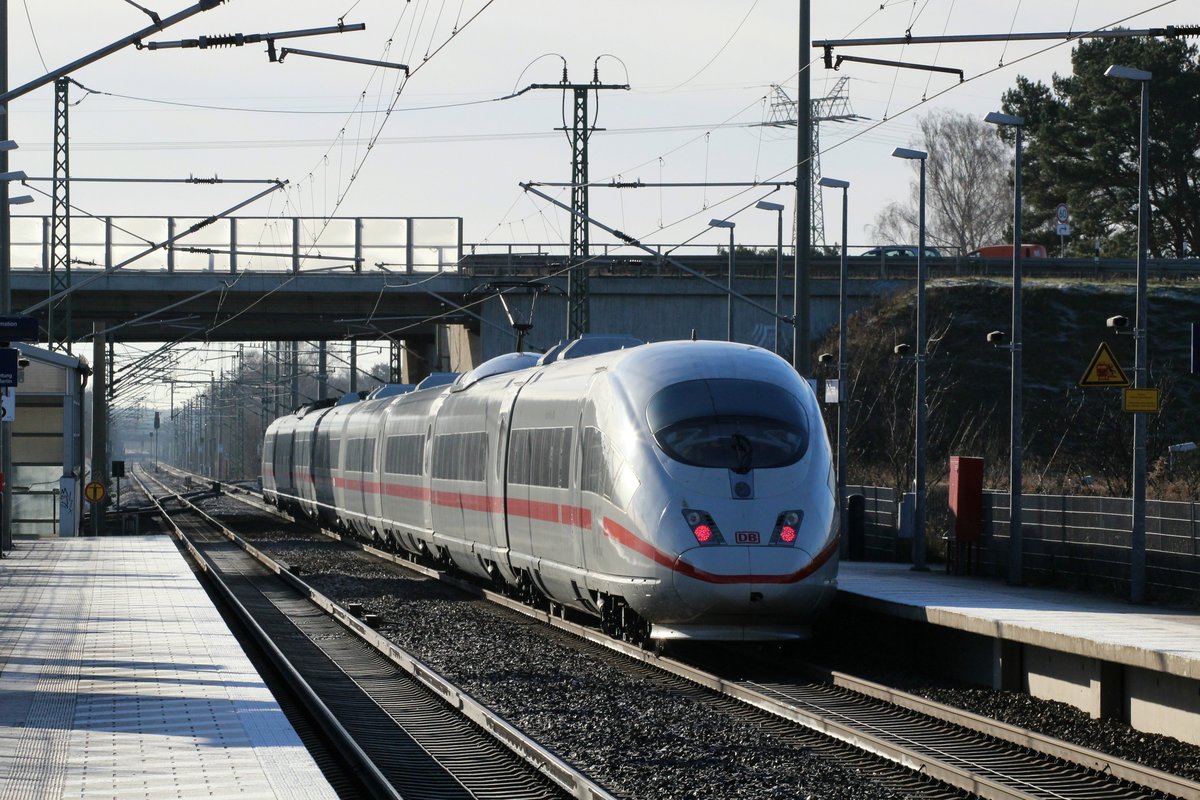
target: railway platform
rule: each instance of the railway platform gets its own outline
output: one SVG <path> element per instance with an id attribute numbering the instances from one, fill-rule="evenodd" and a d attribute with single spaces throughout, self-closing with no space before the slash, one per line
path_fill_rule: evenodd
<path id="1" fill-rule="evenodd" d="M 108 797 L 113 798 L 332 798 L 337 797 L 169 536 L 148 536 L 19 540 L 0 567 L 0 796 L 16 798 Z"/>
<path id="2" fill-rule="evenodd" d="M 895 620 L 894 636 L 907 637 L 906 650 L 936 655 L 942 672 L 992 688 L 1024 691 L 1038 697 L 1069 703 L 1094 717 L 1118 719 L 1139 730 L 1163 734 L 1200 745 L 1200 613 L 1130 603 L 1083 593 L 1007 584 L 991 579 L 950 575 L 937 570 L 915 571 L 906 564 L 843 561 L 839 568 L 838 610 L 884 615 Z"/>

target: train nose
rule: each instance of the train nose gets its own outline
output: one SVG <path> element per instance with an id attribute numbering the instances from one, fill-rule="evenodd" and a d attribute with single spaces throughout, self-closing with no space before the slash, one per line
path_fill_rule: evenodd
<path id="1" fill-rule="evenodd" d="M 684 604 L 706 616 L 758 614 L 783 617 L 804 613 L 803 602 L 808 592 L 803 580 L 812 562 L 812 556 L 801 548 L 762 546 L 719 546 L 692 548 L 681 553 L 677 558 L 673 572 L 674 587 Z"/>

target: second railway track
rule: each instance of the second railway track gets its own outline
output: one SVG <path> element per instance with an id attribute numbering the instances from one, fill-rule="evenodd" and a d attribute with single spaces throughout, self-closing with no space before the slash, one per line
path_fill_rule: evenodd
<path id="1" fill-rule="evenodd" d="M 303 682 L 319 706 L 329 710 L 329 716 L 317 721 L 325 726 L 344 729 L 353 743 L 340 745 L 360 752 L 355 769 L 367 771 L 366 794 L 373 797 L 438 798 L 605 798 L 605 792 L 569 770 L 557 769 L 560 786 L 526 763 L 428 689 L 335 620 L 315 607 L 309 598 L 283 582 L 273 570 L 252 558 L 201 517 L 180 507 L 162 511 L 178 535 L 248 613 Z M 570 793 L 562 783 L 571 783 Z"/>

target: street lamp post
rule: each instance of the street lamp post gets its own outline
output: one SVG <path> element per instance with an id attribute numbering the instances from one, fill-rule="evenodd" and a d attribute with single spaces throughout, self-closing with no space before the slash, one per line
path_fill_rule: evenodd
<path id="1" fill-rule="evenodd" d="M 1022 521 L 1023 460 L 1022 441 L 1023 415 L 1022 320 L 1022 141 L 1024 118 L 997 112 L 989 112 L 984 119 L 988 123 L 1013 127 L 1015 132 L 1013 246 L 1013 289 L 1010 354 L 1011 360 L 1010 451 L 1010 537 L 1008 559 L 1008 584 L 1019 585 L 1023 583 L 1022 555 L 1023 540 Z"/>
<path id="2" fill-rule="evenodd" d="M 735 223 L 729 220 L 713 219 L 709 221 L 710 226 L 718 228 L 727 228 L 729 232 L 729 247 L 727 289 L 727 341 L 732 342 L 734 318 L 733 305 L 733 283 L 735 268 L 735 248 L 734 235 Z"/>
<path id="3" fill-rule="evenodd" d="M 927 346 L 925 296 L 926 273 L 925 258 L 926 216 L 926 161 L 929 155 L 925 151 L 896 147 L 892 154 L 896 158 L 919 161 L 919 211 L 917 265 L 917 307 L 915 367 L 915 432 L 914 523 L 912 557 L 912 570 L 927 571 L 925 532 L 926 513 L 925 462 L 926 437 L 925 368 Z"/>
<path id="4" fill-rule="evenodd" d="M 848 432 L 848 388 L 847 375 L 848 366 L 847 351 L 847 288 L 848 268 L 847 251 L 848 229 L 848 181 L 825 177 L 818 180 L 821 187 L 842 189 L 842 228 L 839 279 L 839 323 L 837 419 L 837 463 L 836 478 L 839 515 L 839 530 L 842 553 L 848 553 L 846 506 Z"/>
<path id="5" fill-rule="evenodd" d="M 1148 316 L 1146 255 L 1148 247 L 1148 221 L 1149 209 L 1148 186 L 1149 96 L 1149 83 L 1152 78 L 1152 72 L 1112 64 L 1105 72 L 1106 77 L 1141 82 L 1139 158 L 1138 240 L 1136 258 L 1136 316 L 1134 330 L 1135 348 L 1134 387 L 1142 390 L 1147 387 Z M 1134 413 L 1134 435 L 1130 578 L 1130 601 L 1139 604 L 1145 600 L 1146 538 L 1145 524 L 1146 510 L 1146 455 L 1147 425 L 1145 413 Z"/>
<path id="6" fill-rule="evenodd" d="M 783 220 L 782 213 L 785 207 L 781 204 L 765 201 L 760 201 L 755 204 L 757 209 L 777 212 L 777 243 L 775 273 L 775 302 L 774 309 L 775 313 L 774 328 L 774 352 L 778 355 L 781 350 L 781 329 L 780 320 L 782 289 L 782 260 Z"/>

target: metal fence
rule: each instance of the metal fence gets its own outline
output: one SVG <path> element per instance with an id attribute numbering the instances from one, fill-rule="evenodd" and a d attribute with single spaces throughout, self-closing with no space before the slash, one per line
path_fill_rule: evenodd
<path id="1" fill-rule="evenodd" d="M 1023 580 L 1030 584 L 1101 591 L 1119 596 L 1129 596 L 1131 500 L 1123 498 L 1027 494 L 1023 495 L 1022 534 Z M 1146 501 L 1146 592 L 1151 600 L 1189 605 L 1200 605 L 1200 502 Z M 906 561 L 910 543 L 900 537 L 900 505 L 898 493 L 889 487 L 847 487 L 848 494 L 863 494 L 865 501 L 864 553 L 867 560 Z M 1006 577 L 1010 536 L 1010 509 L 1008 492 L 985 491 L 983 499 L 983 538 L 978 559 L 980 573 L 992 577 Z"/>
<path id="2" fill-rule="evenodd" d="M 1052 495 L 1024 495 L 1022 506 L 1022 558 L 1025 582 L 1100 590 L 1128 595 L 1130 575 L 1130 539 L 1132 504 L 1130 499 Z M 1147 500 L 1146 507 L 1146 592 L 1151 599 L 1196 604 L 1200 597 L 1200 503 Z M 983 506 L 984 519 L 983 570 L 992 575 L 1005 574 L 1010 536 L 1010 510 L 1008 493 L 985 491 Z"/>
<path id="3" fill-rule="evenodd" d="M 112 268 L 128 262 L 130 270 L 215 271 L 235 274 L 242 270 L 293 272 L 336 269 L 413 273 L 457 270 L 463 254 L 461 217 L 227 217 L 210 221 L 202 217 L 133 215 L 114 217 L 71 217 L 71 254 L 73 266 Z M 49 270 L 51 255 L 51 219 L 46 216 L 13 215 L 12 228 L 12 260 L 14 268 Z"/>

